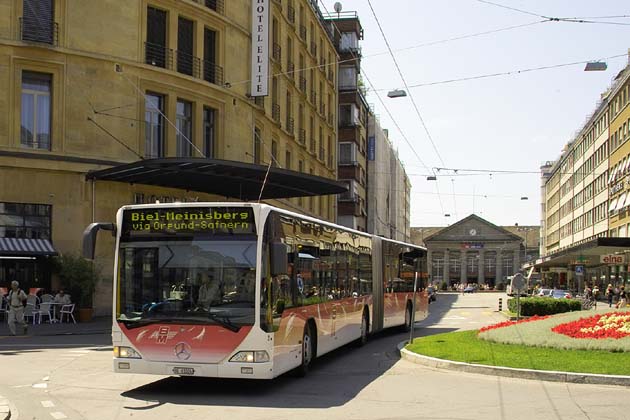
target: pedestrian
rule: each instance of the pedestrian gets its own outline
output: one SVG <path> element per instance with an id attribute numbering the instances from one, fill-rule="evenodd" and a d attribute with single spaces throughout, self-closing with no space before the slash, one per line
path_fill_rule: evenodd
<path id="1" fill-rule="evenodd" d="M 619 299 L 617 304 L 617 308 L 625 308 L 625 307 L 627 303 L 627 297 L 624 286 L 621 286 L 619 289 Z"/>
<path id="2" fill-rule="evenodd" d="M 19 283 L 15 280 L 11 282 L 11 289 L 8 296 L 9 306 L 8 319 L 8 323 L 11 335 L 16 336 L 16 322 L 22 325 L 23 332 L 26 336 L 27 330 L 27 325 L 24 320 L 24 308 L 23 303 L 27 300 L 27 296 L 23 290 L 19 289 Z"/>
<path id="3" fill-rule="evenodd" d="M 594 304 L 594 307 L 597 308 L 597 302 L 599 295 L 600 290 L 599 289 L 597 285 L 595 284 L 593 287 L 592 292 Z"/>
<path id="4" fill-rule="evenodd" d="M 614 295 L 614 291 L 612 285 L 613 284 L 609 284 L 606 289 L 605 294 L 607 299 L 608 305 L 609 303 L 609 308 L 612 307 L 613 299 Z"/>

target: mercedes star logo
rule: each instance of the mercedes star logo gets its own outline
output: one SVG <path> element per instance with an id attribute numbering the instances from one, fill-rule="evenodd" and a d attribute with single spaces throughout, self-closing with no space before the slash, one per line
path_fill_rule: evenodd
<path id="1" fill-rule="evenodd" d="M 174 353 L 178 359 L 183 360 L 188 360 L 191 356 L 191 349 L 190 345 L 184 342 L 179 342 L 181 343 L 176 344 L 174 348 Z"/>

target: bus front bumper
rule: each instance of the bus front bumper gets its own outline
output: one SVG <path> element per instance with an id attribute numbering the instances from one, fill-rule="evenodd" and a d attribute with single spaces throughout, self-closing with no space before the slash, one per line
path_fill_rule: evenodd
<path id="1" fill-rule="evenodd" d="M 272 362 L 262 363 L 238 363 L 230 362 L 218 364 L 175 363 L 169 362 L 149 361 L 142 359 L 120 358 L 113 358 L 113 365 L 114 371 L 118 373 L 148 374 L 186 376 L 226 378 L 255 379 L 269 379 L 273 378 Z"/>

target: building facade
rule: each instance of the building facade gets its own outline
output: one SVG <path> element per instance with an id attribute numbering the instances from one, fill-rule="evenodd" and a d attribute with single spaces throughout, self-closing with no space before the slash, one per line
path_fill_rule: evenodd
<path id="1" fill-rule="evenodd" d="M 520 271 L 522 262 L 529 258 L 533 259 L 537 256 L 532 252 L 538 248 L 538 226 L 515 226 L 508 229 L 493 224 L 473 214 L 447 227 L 433 228 L 411 227 L 411 239 L 413 243 L 426 246 L 428 250 L 429 270 L 433 284 L 446 283 L 449 287 L 458 284 L 477 284 L 492 287 L 504 287 L 508 282 L 508 277 Z M 524 241 L 528 239 L 533 242 L 524 246 Z"/>
<path id="2" fill-rule="evenodd" d="M 361 84 L 360 74 L 361 62 L 361 50 L 358 42 L 363 38 L 363 29 L 356 12 L 342 12 L 326 16 L 333 34 L 335 46 L 339 55 L 339 75 L 337 87 L 339 91 L 338 117 L 338 146 L 339 150 L 338 169 L 339 180 L 346 182 L 348 186 L 348 193 L 338 195 L 338 224 L 362 231 L 367 231 L 368 208 L 367 195 L 367 132 L 369 108 L 365 98 L 364 88 Z"/>
<path id="3" fill-rule="evenodd" d="M 629 202 L 626 176 L 630 173 L 628 169 L 630 158 L 629 128 L 630 124 L 629 88 L 630 64 L 616 76 L 611 86 L 602 96 L 594 111 L 572 141 L 566 144 L 560 158 L 543 166 L 541 172 L 543 199 L 542 212 L 544 221 L 541 248 L 542 258 L 535 264 L 551 284 L 579 291 L 587 284 L 624 283 L 627 279 L 626 264 L 620 265 L 608 264 L 607 256 L 611 254 L 624 254 L 630 251 L 630 242 L 611 238 L 627 238 L 630 221 L 627 217 Z"/>
<path id="4" fill-rule="evenodd" d="M 178 188 L 86 180 L 87 172 L 154 158 L 208 158 L 275 166 L 332 180 L 337 179 L 336 148 L 333 139 L 337 138 L 336 107 L 337 56 L 331 35 L 315 3 L 305 0 L 268 1 L 269 13 L 269 96 L 251 98 L 252 0 L 145 0 L 129 2 L 86 2 L 67 0 L 16 0 L 0 4 L 0 113 L 0 257 L 0 287 L 15 277 L 26 287 L 58 288 L 64 286 L 51 277 L 48 256 L 55 253 L 79 253 L 82 230 L 92 221 L 112 221 L 118 208 L 126 204 L 158 201 L 226 201 L 226 197 Z M 292 198 L 270 201 L 276 205 L 330 221 L 336 220 L 336 195 Z M 106 279 L 97 286 L 96 311 L 105 314 L 111 306 L 111 275 L 113 240 L 102 234 L 96 251 Z M 9 247 L 9 239 L 21 245 L 19 258 Z"/>
<path id="5" fill-rule="evenodd" d="M 367 193 L 368 211 L 367 232 L 405 242 L 410 241 L 410 198 L 411 184 L 397 153 L 388 137 L 388 131 L 383 129 L 375 115 L 370 113 L 368 117 L 368 135 L 367 156 L 368 178 Z"/>

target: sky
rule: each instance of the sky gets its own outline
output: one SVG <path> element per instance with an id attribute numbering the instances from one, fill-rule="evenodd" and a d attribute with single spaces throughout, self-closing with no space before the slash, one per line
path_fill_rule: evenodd
<path id="1" fill-rule="evenodd" d="M 579 131 L 618 72 L 627 65 L 630 45 L 630 3 L 626 0 L 490 0 L 428 0 L 342 0 L 343 12 L 357 11 L 363 30 L 361 71 L 368 91 L 367 98 L 398 152 L 411 182 L 411 226 L 446 226 L 474 213 L 496 225 L 540 225 L 540 165 L 559 158 L 562 149 Z M 608 69 L 602 72 L 584 72 L 585 64 L 566 65 L 548 69 L 522 72 L 529 69 L 587 61 L 606 61 Z M 582 23 L 547 21 L 539 16 L 570 18 L 578 17 L 606 23 Z M 446 83 L 431 83 L 507 72 L 512 74 Z M 402 98 L 387 98 L 387 92 L 394 89 L 406 89 L 409 96 Z M 334 0 L 319 0 L 322 11 L 334 13 Z M 514 26 L 519 27 L 457 40 L 450 39 Z M 409 89 L 405 85 L 388 50 L 388 42 Z M 428 181 L 426 176 L 436 174 L 437 181 Z M 590 19 L 605 16 L 622 16 L 608 19 Z M 483 170 L 487 172 L 468 172 L 463 169 Z M 516 171 L 522 173 L 508 174 L 498 171 Z M 387 43 L 380 31 L 376 17 L 384 33 Z"/>

